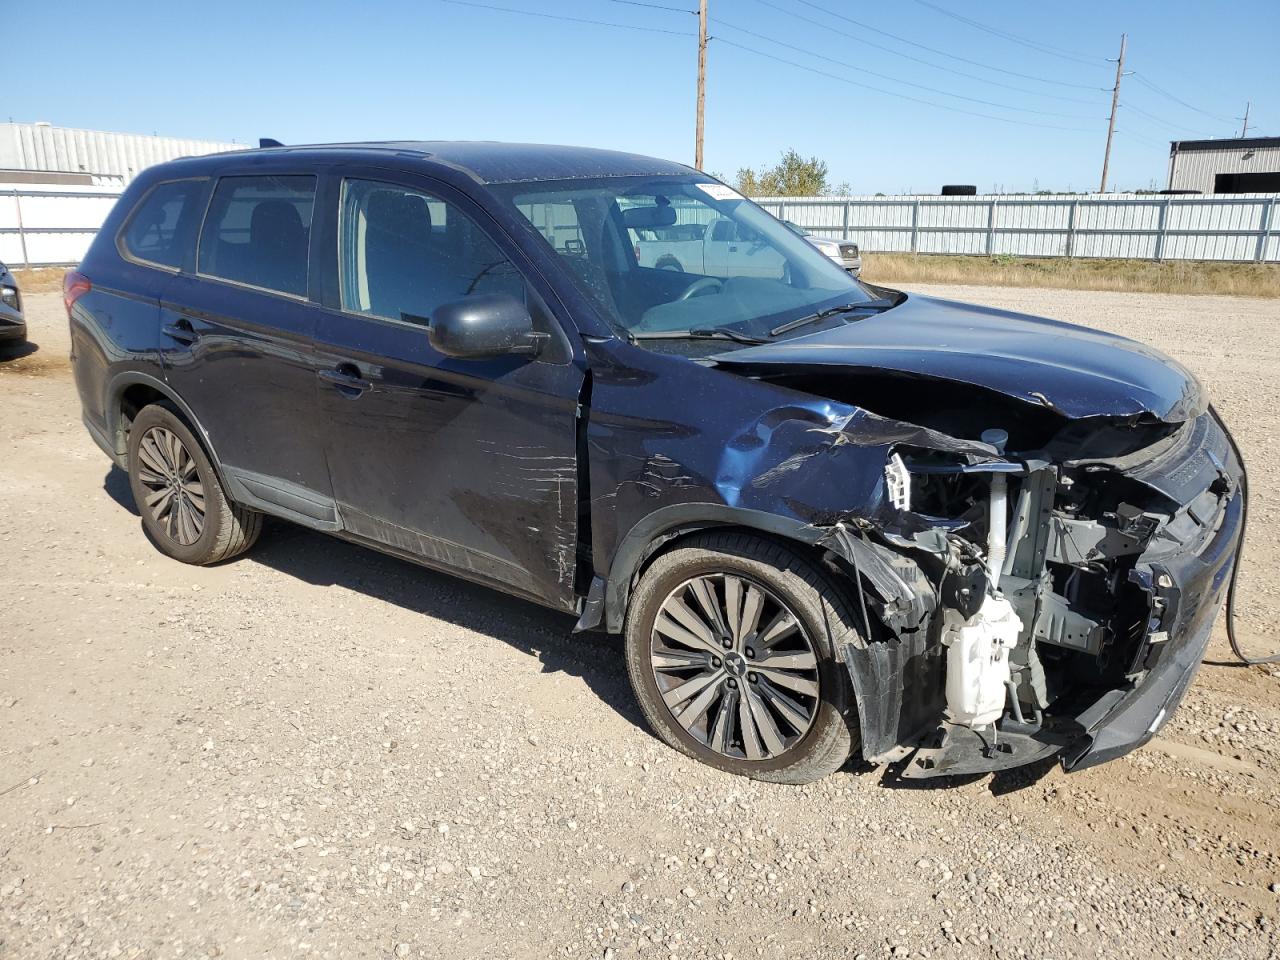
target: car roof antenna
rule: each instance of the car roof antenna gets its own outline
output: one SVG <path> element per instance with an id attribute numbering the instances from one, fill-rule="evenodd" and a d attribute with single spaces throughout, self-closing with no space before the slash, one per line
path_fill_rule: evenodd
<path id="1" fill-rule="evenodd" d="M 275 148 L 285 146 L 280 141 L 270 138 L 259 138 L 259 148 Z"/>

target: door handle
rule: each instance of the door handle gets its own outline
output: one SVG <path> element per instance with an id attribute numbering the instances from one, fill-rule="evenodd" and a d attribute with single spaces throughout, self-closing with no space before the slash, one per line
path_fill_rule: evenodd
<path id="1" fill-rule="evenodd" d="M 321 380 L 335 387 L 342 393 L 351 398 L 358 397 L 371 388 L 372 384 L 370 380 L 361 377 L 358 369 L 353 363 L 342 363 L 333 369 L 326 369 L 318 371 L 318 375 Z"/>
<path id="2" fill-rule="evenodd" d="M 161 329 L 163 333 L 179 343 L 192 344 L 200 337 L 189 320 L 182 318 L 174 322 L 163 324 Z"/>

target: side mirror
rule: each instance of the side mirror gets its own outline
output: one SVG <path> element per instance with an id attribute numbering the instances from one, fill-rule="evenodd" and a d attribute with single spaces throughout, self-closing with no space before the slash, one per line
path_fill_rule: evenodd
<path id="1" fill-rule="evenodd" d="M 482 358 L 513 354 L 538 355 L 549 336 L 535 332 L 530 314 L 525 305 L 508 294 L 480 294 L 440 305 L 431 316 L 428 331 L 430 346 L 443 355 L 458 358 Z"/>

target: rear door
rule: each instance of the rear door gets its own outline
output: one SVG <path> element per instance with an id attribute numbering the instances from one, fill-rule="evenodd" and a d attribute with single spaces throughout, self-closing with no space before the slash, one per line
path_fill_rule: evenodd
<path id="1" fill-rule="evenodd" d="M 311 341 L 316 317 L 309 295 L 310 239 L 318 178 L 312 173 L 222 176 L 214 187 L 199 237 L 195 273 L 177 275 L 163 294 L 160 311 L 167 379 L 195 412 L 223 466 L 235 498 L 314 525 L 332 529 L 336 521 L 322 441 L 315 428 L 316 381 Z"/>
<path id="2" fill-rule="evenodd" d="M 578 519 L 576 409 L 584 376 L 571 361 L 567 338 L 525 275 L 531 269 L 519 251 L 467 197 L 430 180 L 372 171 L 340 181 L 336 237 L 332 240 L 339 281 L 327 298 L 316 332 L 321 412 L 333 490 L 344 529 L 357 536 L 475 579 L 495 583 L 566 610 L 574 609 Z M 475 294 L 507 293 L 526 301 L 537 324 L 553 336 L 541 357 L 507 356 L 485 359 L 454 359 L 435 353 L 428 341 L 427 324 L 437 306 Z"/>

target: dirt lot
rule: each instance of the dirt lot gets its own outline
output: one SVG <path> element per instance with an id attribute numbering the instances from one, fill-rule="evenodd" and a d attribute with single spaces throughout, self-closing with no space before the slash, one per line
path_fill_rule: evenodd
<path id="1" fill-rule="evenodd" d="M 858 766 L 807 789 L 765 785 L 721 775 L 661 747 L 638 719 L 615 638 L 570 635 L 570 619 L 285 524 L 272 525 L 250 556 L 210 570 L 166 561 L 143 538 L 124 482 L 84 433 L 68 365 L 65 321 L 56 293 L 29 297 L 34 352 L 0 364 L 0 562 L 8 601 L 0 618 L 0 958 L 169 957 L 664 957 L 1275 957 L 1280 949 L 1280 670 L 1207 666 L 1164 735 L 1134 756 L 1070 777 L 1053 768 L 903 789 Z M 1093 324 L 1149 341 L 1181 357 L 1205 380 L 1244 447 L 1254 480 L 1254 523 L 1242 597 L 1242 629 L 1259 652 L 1280 648 L 1280 549 L 1280 307 L 1275 300 L 974 288 L 929 291 Z M 1220 627 L 1210 654 L 1227 654 Z"/>

